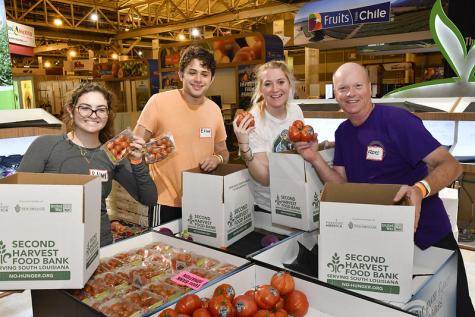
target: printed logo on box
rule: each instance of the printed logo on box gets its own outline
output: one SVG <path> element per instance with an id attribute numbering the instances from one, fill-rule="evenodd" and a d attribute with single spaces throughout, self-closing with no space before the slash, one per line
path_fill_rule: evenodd
<path id="1" fill-rule="evenodd" d="M 9 210 L 9 206 L 7 205 L 3 205 L 1 202 L 0 204 L 0 213 L 7 213 Z"/>
<path id="2" fill-rule="evenodd" d="M 48 210 L 52 213 L 70 213 L 72 210 L 72 204 L 50 204 L 50 210 Z"/>
<path id="3" fill-rule="evenodd" d="M 319 221 L 320 215 L 320 194 L 316 192 L 314 192 L 313 200 L 312 205 L 314 207 L 313 214 L 313 221 L 315 222 Z"/>
<path id="4" fill-rule="evenodd" d="M 327 265 L 331 272 L 326 273 L 327 283 L 340 287 L 353 290 L 375 292 L 393 294 L 400 294 L 399 277 L 399 273 L 391 272 L 390 266 L 387 262 L 385 257 L 380 256 L 346 253 L 342 259 L 335 251 Z"/>
<path id="5" fill-rule="evenodd" d="M 199 214 L 195 214 L 191 213 L 187 219 L 188 225 L 188 232 L 202 235 L 216 238 L 217 236 L 216 226 L 213 223 L 211 217 Z"/>
<path id="6" fill-rule="evenodd" d="M 350 221 L 348 224 L 348 228 L 351 229 L 360 229 L 371 230 L 375 230 L 377 229 L 377 225 L 372 223 L 368 223 L 371 221 L 375 222 L 375 219 L 353 219 L 353 221 Z M 363 220 L 363 224 L 362 222 Z"/>
<path id="7" fill-rule="evenodd" d="M 403 232 L 403 224 L 401 223 L 381 223 L 381 231 L 390 231 L 399 232 Z"/>
<path id="8" fill-rule="evenodd" d="M 336 219 L 332 221 L 326 221 L 325 223 L 325 227 L 330 228 L 343 228 L 343 223 L 342 221 L 338 221 L 338 219 Z"/>
<path id="9" fill-rule="evenodd" d="M 14 208 L 16 213 L 25 212 L 40 212 L 45 211 L 45 207 L 41 206 L 28 206 L 17 204 Z"/>
<path id="10" fill-rule="evenodd" d="M 250 209 L 248 203 L 243 204 L 245 205 L 240 206 L 229 213 L 229 218 L 227 222 L 228 230 L 227 239 L 229 240 L 233 238 L 246 230 L 252 226 L 252 214 Z"/>
<path id="11" fill-rule="evenodd" d="M 297 201 L 295 197 L 287 194 L 277 194 L 275 201 L 275 205 L 276 213 L 282 215 L 301 219 L 302 217 L 302 212 L 301 207 L 297 205 Z"/>
<path id="12" fill-rule="evenodd" d="M 100 247 L 99 240 L 96 232 L 90 239 L 87 244 L 86 249 L 86 269 L 90 268 L 89 267 L 99 255 L 99 249 Z"/>
<path id="13" fill-rule="evenodd" d="M 69 257 L 64 257 L 60 255 L 60 251 L 57 247 L 55 241 L 47 240 L 13 240 L 8 251 L 6 245 L 0 239 L 0 281 L 23 281 L 46 280 L 70 280 L 71 274 L 69 264 Z"/>

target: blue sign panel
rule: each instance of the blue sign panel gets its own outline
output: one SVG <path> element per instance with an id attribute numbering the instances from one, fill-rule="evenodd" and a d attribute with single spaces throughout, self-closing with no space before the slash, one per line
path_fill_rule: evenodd
<path id="1" fill-rule="evenodd" d="M 391 6 L 390 1 L 378 4 L 356 8 L 336 11 L 318 13 L 310 13 L 308 19 L 308 31 L 311 32 L 326 29 L 357 24 L 367 23 L 386 22 L 390 20 L 390 10 Z"/>

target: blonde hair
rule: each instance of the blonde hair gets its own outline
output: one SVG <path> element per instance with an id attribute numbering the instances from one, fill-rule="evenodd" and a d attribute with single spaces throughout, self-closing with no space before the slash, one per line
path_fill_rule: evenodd
<path id="1" fill-rule="evenodd" d="M 295 89 L 295 79 L 293 74 L 287 65 L 284 61 L 277 61 L 273 60 L 275 61 L 270 61 L 264 64 L 259 66 L 256 71 L 256 79 L 257 83 L 251 100 L 251 109 L 257 109 L 260 116 L 264 116 L 265 106 L 264 99 L 261 91 L 263 83 L 263 78 L 266 71 L 270 69 L 279 69 L 283 72 L 290 84 L 289 99 L 293 98 L 293 96 Z"/>

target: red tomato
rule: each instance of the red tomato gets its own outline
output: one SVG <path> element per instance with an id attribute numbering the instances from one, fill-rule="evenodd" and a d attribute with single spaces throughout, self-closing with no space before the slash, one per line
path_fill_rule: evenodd
<path id="1" fill-rule="evenodd" d="M 308 125 L 305 125 L 303 129 L 301 131 L 301 141 L 308 142 L 312 142 L 316 140 L 316 137 L 314 131 L 312 127 Z"/>
<path id="2" fill-rule="evenodd" d="M 285 299 L 285 303 L 284 307 L 287 312 L 291 315 L 297 317 L 302 317 L 308 312 L 309 304 L 306 296 L 303 292 L 296 290 L 294 290 L 287 295 Z"/>
<path id="3" fill-rule="evenodd" d="M 209 303 L 210 299 L 205 297 L 202 297 L 201 300 L 201 307 L 203 308 L 207 308 L 209 307 Z"/>
<path id="4" fill-rule="evenodd" d="M 254 316 L 255 317 L 275 317 L 275 316 L 271 311 L 262 309 L 258 311 Z"/>
<path id="5" fill-rule="evenodd" d="M 278 310 L 284 308 L 284 306 L 285 302 L 283 297 L 281 297 L 273 309 L 274 310 Z"/>
<path id="6" fill-rule="evenodd" d="M 281 308 L 282 309 L 277 309 L 274 313 L 274 317 L 288 317 L 288 315 L 287 311 Z"/>
<path id="7" fill-rule="evenodd" d="M 293 126 L 290 126 L 288 132 L 288 136 L 291 142 L 297 142 L 301 141 L 301 134 L 297 127 Z"/>
<path id="8" fill-rule="evenodd" d="M 233 304 L 235 308 L 236 312 L 236 317 L 252 317 L 257 312 L 258 308 L 254 300 L 253 295 L 251 296 L 253 297 L 246 295 L 239 295 L 234 299 Z"/>
<path id="9" fill-rule="evenodd" d="M 224 296 L 223 295 L 219 295 L 214 297 L 210 300 L 208 309 L 211 313 L 212 317 L 235 317 L 235 311 L 234 307 L 230 301 Z"/>
<path id="10" fill-rule="evenodd" d="M 175 307 L 177 313 L 182 314 L 186 314 L 190 315 L 194 312 L 193 311 L 199 308 L 201 308 L 201 301 L 199 297 L 195 294 L 189 294 L 191 295 L 186 295 L 180 299 L 177 303 Z"/>
<path id="11" fill-rule="evenodd" d="M 302 120 L 295 120 L 292 125 L 296 127 L 299 131 L 300 130 L 304 127 L 304 124 Z"/>
<path id="12" fill-rule="evenodd" d="M 199 308 L 193 312 L 192 317 L 212 317 L 211 313 L 205 308 Z"/>
<path id="13" fill-rule="evenodd" d="M 160 313 L 159 317 L 176 317 L 178 316 L 177 312 L 173 309 L 172 308 L 168 308 L 164 310 Z"/>
<path id="14" fill-rule="evenodd" d="M 235 296 L 235 291 L 233 287 L 231 285 L 227 284 L 220 284 L 215 290 L 213 294 L 213 298 L 214 297 L 221 295 L 222 295 L 232 302 Z"/>
<path id="15" fill-rule="evenodd" d="M 279 291 L 280 295 L 285 295 L 289 293 L 294 290 L 295 284 L 292 276 L 287 272 L 281 271 L 274 274 L 271 280 L 271 285 Z"/>
<path id="16" fill-rule="evenodd" d="M 280 298 L 280 295 L 277 289 L 276 289 L 270 285 L 260 285 L 256 290 L 254 297 L 255 301 L 259 308 L 266 309 L 272 309 L 278 302 Z"/>
<path id="17" fill-rule="evenodd" d="M 255 121 L 253 115 L 249 112 L 245 111 L 238 113 L 236 120 L 236 125 L 239 127 L 241 123 L 242 120 L 248 115 L 249 115 L 251 119 L 250 120 L 248 127 L 254 127 L 255 125 Z"/>

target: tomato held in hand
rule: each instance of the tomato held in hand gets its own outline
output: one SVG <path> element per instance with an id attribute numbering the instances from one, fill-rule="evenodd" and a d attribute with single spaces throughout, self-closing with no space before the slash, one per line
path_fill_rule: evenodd
<path id="1" fill-rule="evenodd" d="M 192 295 L 186 295 L 180 299 L 177 303 L 175 308 L 177 313 L 182 314 L 186 314 L 191 315 L 196 309 L 201 308 L 201 301 L 199 297 L 195 294 L 190 294 Z"/>
<path id="2" fill-rule="evenodd" d="M 248 115 L 250 116 L 250 120 L 249 123 L 248 128 L 253 127 L 255 126 L 255 122 L 254 117 L 250 112 L 245 111 L 238 113 L 236 120 L 236 125 L 239 127 L 243 119 Z"/>
<path id="3" fill-rule="evenodd" d="M 316 137 L 313 128 L 309 125 L 304 125 L 304 123 L 300 120 L 295 120 L 288 130 L 288 136 L 290 141 L 295 142 L 301 142 L 299 141 L 307 142 L 311 142 L 316 141 Z"/>
<path id="4" fill-rule="evenodd" d="M 239 295 L 234 299 L 233 304 L 236 311 L 236 317 L 253 317 L 256 312 L 257 312 L 258 308 L 254 300 L 253 294 L 252 297 L 247 295 Z"/>
<path id="5" fill-rule="evenodd" d="M 294 290 L 287 295 L 285 299 L 285 303 L 284 307 L 287 312 L 291 315 L 295 317 L 303 317 L 308 312 L 309 304 L 306 296 L 303 292 L 296 290 Z"/>

